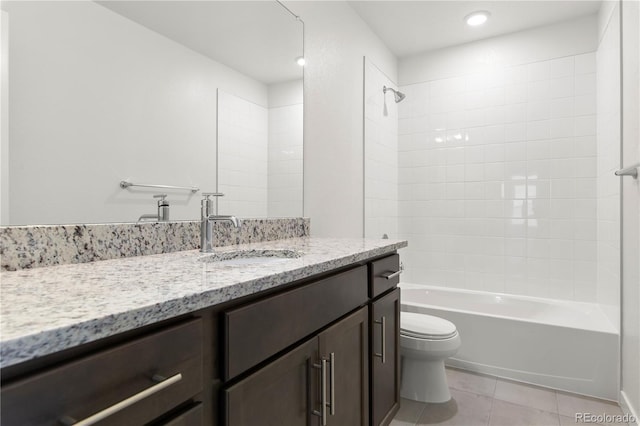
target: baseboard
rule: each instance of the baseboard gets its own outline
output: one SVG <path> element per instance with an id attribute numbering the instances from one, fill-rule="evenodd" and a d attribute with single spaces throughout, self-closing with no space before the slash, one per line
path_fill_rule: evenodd
<path id="1" fill-rule="evenodd" d="M 625 414 L 629 414 L 634 417 L 634 422 L 629 422 L 629 426 L 640 426 L 640 417 L 637 412 L 632 405 L 627 397 L 626 393 L 622 390 L 620 393 L 620 404 L 622 409 Z"/>

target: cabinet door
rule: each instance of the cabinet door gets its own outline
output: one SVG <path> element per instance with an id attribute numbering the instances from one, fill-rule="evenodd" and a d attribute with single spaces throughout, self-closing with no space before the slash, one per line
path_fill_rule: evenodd
<path id="1" fill-rule="evenodd" d="M 400 379 L 399 368 L 400 364 L 399 339 L 400 289 L 396 289 L 372 303 L 371 320 L 372 351 L 371 358 L 372 371 L 371 378 L 372 406 L 372 425 L 388 425 L 399 408 L 400 398 L 399 391 Z"/>
<path id="2" fill-rule="evenodd" d="M 303 426 L 312 423 L 310 400 L 316 397 L 311 394 L 318 381 L 314 378 L 318 376 L 312 364 L 317 357 L 318 340 L 314 338 L 295 349 L 234 385 L 225 390 L 226 404 L 226 426 Z"/>
<path id="3" fill-rule="evenodd" d="M 327 412 L 327 425 L 338 426 L 347 426 L 368 425 L 369 421 L 368 404 L 369 400 L 368 389 L 368 309 L 365 307 L 337 323 L 319 335 L 319 342 L 320 356 L 327 360 L 326 396 L 328 405 Z M 321 394 L 315 402 L 315 406 L 320 407 Z"/>

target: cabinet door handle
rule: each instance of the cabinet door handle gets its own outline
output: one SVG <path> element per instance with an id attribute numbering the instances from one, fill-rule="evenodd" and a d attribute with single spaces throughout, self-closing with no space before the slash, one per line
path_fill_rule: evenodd
<path id="1" fill-rule="evenodd" d="M 323 358 L 320 364 L 313 364 L 313 368 L 320 369 L 321 379 L 321 411 L 313 410 L 311 414 L 321 417 L 321 422 L 322 426 L 326 426 L 327 422 L 327 415 L 326 411 L 327 403 L 327 382 L 326 378 L 327 360 Z"/>
<path id="2" fill-rule="evenodd" d="M 399 276 L 404 271 L 404 267 L 402 263 L 401 262 L 399 270 L 394 272 L 385 272 L 381 274 L 381 277 L 386 278 L 384 279 L 390 280 L 394 278 Z"/>
<path id="3" fill-rule="evenodd" d="M 374 320 L 374 323 L 382 325 L 381 326 L 381 344 L 382 348 L 381 353 L 374 353 L 374 356 L 379 357 L 380 357 L 383 364 L 387 363 L 386 362 L 386 320 L 384 316 L 382 316 L 380 320 Z"/>
<path id="4" fill-rule="evenodd" d="M 158 383 L 138 393 L 102 410 L 82 420 L 78 421 L 68 416 L 61 417 L 60 421 L 63 425 L 86 426 L 92 425 L 128 407 L 164 389 L 182 380 L 182 374 L 179 373 L 167 378 L 156 375 L 151 379 L 160 383 Z"/>
<path id="5" fill-rule="evenodd" d="M 335 415 L 335 353 L 331 352 L 330 355 L 330 393 L 330 415 Z"/>

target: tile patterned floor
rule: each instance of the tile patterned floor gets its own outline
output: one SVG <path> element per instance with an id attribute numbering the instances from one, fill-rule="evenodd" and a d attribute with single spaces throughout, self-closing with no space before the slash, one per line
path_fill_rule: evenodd
<path id="1" fill-rule="evenodd" d="M 464 426 L 566 426 L 584 424 L 575 422 L 575 414 L 584 412 L 594 414 L 623 415 L 620 407 L 615 403 L 496 378 L 455 369 L 447 368 L 447 374 L 452 395 L 452 400 L 443 404 L 427 404 L 403 399 L 399 411 L 390 426 L 416 426 L 431 425 Z M 602 425 L 598 423 L 587 423 L 591 425 Z"/>

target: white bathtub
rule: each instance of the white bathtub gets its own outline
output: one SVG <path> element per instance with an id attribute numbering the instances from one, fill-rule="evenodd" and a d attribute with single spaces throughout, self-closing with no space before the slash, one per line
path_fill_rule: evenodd
<path id="1" fill-rule="evenodd" d="M 447 365 L 562 390 L 613 400 L 618 398 L 618 383 L 619 337 L 616 330 L 598 305 L 589 303 L 569 302 L 546 299 L 452 289 L 440 287 L 400 283 L 402 311 L 425 313 L 444 318 L 455 324 L 461 336 L 462 345 L 456 356 L 448 360 Z"/>

